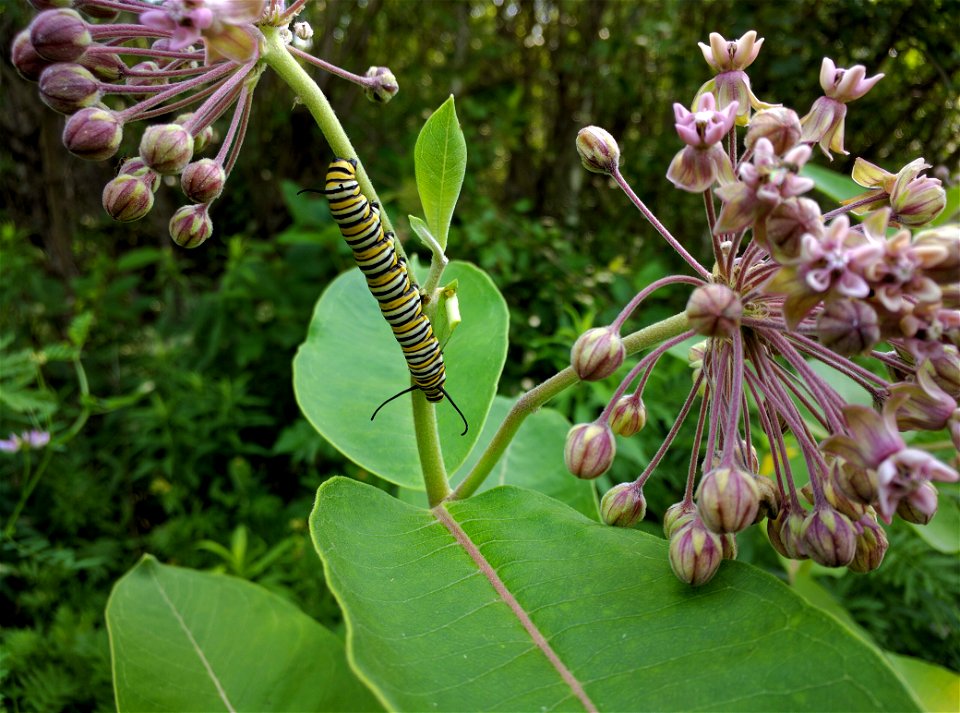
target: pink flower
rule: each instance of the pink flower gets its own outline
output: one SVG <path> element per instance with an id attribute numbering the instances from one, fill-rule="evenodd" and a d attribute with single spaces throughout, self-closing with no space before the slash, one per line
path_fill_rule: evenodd
<path id="1" fill-rule="evenodd" d="M 20 450 L 37 449 L 42 448 L 48 444 L 51 437 L 49 432 L 36 430 L 23 431 L 19 435 L 11 433 L 8 439 L 0 440 L 0 452 L 14 453 Z"/>
<path id="2" fill-rule="evenodd" d="M 757 41 L 757 32 L 752 30 L 745 33 L 740 39 L 727 41 L 719 33 L 710 33 L 710 45 L 699 44 L 705 60 L 717 74 L 697 91 L 697 99 L 706 92 L 715 93 L 720 107 L 724 109 L 735 101 L 738 105 L 738 124 L 744 125 L 748 122 L 751 109 L 760 110 L 772 108 L 779 105 L 768 104 L 760 100 L 753 94 L 748 75 L 743 71 L 755 60 L 764 41 L 763 37 Z"/>
<path id="3" fill-rule="evenodd" d="M 140 22 L 151 28 L 172 32 L 173 36 L 169 43 L 169 49 L 174 50 L 182 49 L 202 39 L 206 49 L 206 60 L 208 64 L 223 58 L 239 62 L 246 62 L 258 55 L 259 33 L 253 25 L 262 15 L 267 0 L 166 0 L 159 9 L 146 11 L 140 15 Z"/>
<path id="4" fill-rule="evenodd" d="M 801 140 L 808 143 L 819 143 L 821 149 L 826 156 L 832 160 L 831 150 L 844 154 L 848 153 L 844 148 L 844 123 L 847 103 L 863 96 L 884 76 L 882 73 L 865 80 L 866 70 L 861 64 L 848 69 L 838 68 L 830 58 L 823 58 L 820 74 L 820 83 L 825 95 L 817 99 L 810 111 L 801 121 L 803 132 Z"/>
<path id="5" fill-rule="evenodd" d="M 734 101 L 721 111 L 716 111 L 716 100 L 712 94 L 706 93 L 699 98 L 698 109 L 695 113 L 688 111 L 682 104 L 674 103 L 677 134 L 688 145 L 674 156 L 667 173 L 667 178 L 677 187 L 690 192 L 701 192 L 706 190 L 718 179 L 722 185 L 733 183 L 735 179 L 729 158 L 720 143 L 734 125 L 738 103 Z"/>

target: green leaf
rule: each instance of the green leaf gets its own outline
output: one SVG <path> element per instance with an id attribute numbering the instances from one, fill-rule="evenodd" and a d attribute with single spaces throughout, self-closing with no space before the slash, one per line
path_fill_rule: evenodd
<path id="1" fill-rule="evenodd" d="M 954 672 L 923 660 L 911 657 L 885 652 L 887 658 L 895 669 L 904 679 L 916 694 L 921 703 L 923 710 L 933 713 L 957 710 L 960 699 L 960 677 Z"/>
<path id="2" fill-rule="evenodd" d="M 807 163 L 801 171 L 801 175 L 813 179 L 818 190 L 830 198 L 838 202 L 852 197 L 866 190 L 854 182 L 850 177 L 815 164 Z"/>
<path id="3" fill-rule="evenodd" d="M 88 337 L 93 324 L 94 316 L 93 312 L 89 311 L 84 311 L 76 316 L 71 322 L 68 328 L 67 334 L 72 344 L 78 347 L 83 347 Z"/>
<path id="4" fill-rule="evenodd" d="M 765 711 L 769 710 L 904 711 L 919 709 L 886 662 L 876 651 L 764 572 L 737 562 L 726 562 L 712 582 L 694 590 L 676 580 L 668 566 L 666 541 L 636 530 L 605 527 L 540 494 L 509 487 L 496 488 L 472 498 L 430 510 L 414 508 L 380 490 L 352 480 L 336 477 L 320 487 L 310 523 L 314 543 L 324 562 L 328 583 L 343 607 L 348 633 L 347 648 L 350 661 L 388 708 L 400 710 L 598 710 Z"/>
<path id="5" fill-rule="evenodd" d="M 408 220 L 412 230 L 418 237 L 423 245 L 429 249 L 431 253 L 436 254 L 438 249 L 441 255 L 443 252 L 435 238 L 431 233 L 429 228 L 423 220 L 413 215 L 408 215 Z"/>
<path id="6" fill-rule="evenodd" d="M 110 641 L 117 707 L 119 711 L 295 711 L 378 710 L 377 703 L 348 669 L 340 640 L 289 602 L 245 580 L 162 565 L 148 554 L 116 584 L 107 605 L 106 616 Z"/>
<path id="7" fill-rule="evenodd" d="M 294 388 L 301 411 L 322 436 L 358 465 L 400 486 L 423 490 L 409 398 L 389 404 L 372 423 L 370 417 L 377 405 L 410 385 L 409 373 L 401 351 L 358 269 L 349 271 L 333 281 L 319 300 L 307 335 L 294 360 Z M 504 300 L 486 274 L 468 263 L 452 262 L 444 275 L 459 280 L 458 291 L 463 321 L 444 349 L 447 378 L 445 388 L 467 417 L 471 431 L 461 438 L 462 425 L 458 416 L 446 399 L 436 405 L 446 468 L 450 473 L 463 462 L 478 436 L 496 392 L 497 382 L 506 357 L 508 314 Z"/>
<path id="8" fill-rule="evenodd" d="M 465 173 L 466 161 L 466 144 L 456 113 L 454 99 L 452 95 L 429 118 L 418 136 L 414 153 L 416 181 L 427 224 L 442 248 L 446 248 L 449 228 L 454 208 L 460 193 Z"/>

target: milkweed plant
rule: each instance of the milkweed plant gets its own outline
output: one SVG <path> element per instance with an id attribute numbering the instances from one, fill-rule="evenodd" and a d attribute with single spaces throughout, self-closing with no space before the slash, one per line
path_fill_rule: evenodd
<path id="1" fill-rule="evenodd" d="M 706 240 L 675 234 L 655 216 L 621 170 L 621 149 L 613 135 L 597 125 L 580 129 L 574 145 L 586 170 L 606 176 L 685 265 L 682 274 L 662 276 L 633 297 L 610 325 L 589 329 L 572 345 L 570 366 L 520 397 L 488 437 L 455 488 L 447 474 L 434 403 L 413 385 L 411 407 L 416 448 L 431 512 L 440 513 L 474 495 L 502 460 L 525 420 L 566 388 L 623 374 L 612 397 L 593 422 L 574 425 L 566 436 L 563 459 L 572 476 L 590 481 L 607 472 L 615 458 L 617 438 L 629 438 L 646 426 L 645 386 L 667 350 L 695 338 L 688 352 L 693 382 L 675 401 L 676 419 L 638 478 L 611 488 L 600 500 L 600 517 L 606 525 L 629 529 L 646 516 L 645 488 L 682 428 L 693 433 L 684 497 L 663 516 L 669 564 L 678 580 L 697 587 L 712 580 L 723 560 L 737 557 L 736 534 L 756 524 L 782 557 L 865 573 L 880 567 L 889 544 L 881 522 L 929 523 L 939 507 L 935 483 L 957 482 L 958 472 L 903 434 L 947 429 L 954 448 L 960 447 L 960 236 L 955 225 L 928 226 L 945 209 L 945 190 L 922 156 L 893 173 L 857 158 L 851 176 L 864 192 L 833 207 L 819 204 L 804 168 L 816 157 L 848 153 L 844 125 L 848 108 L 883 78 L 860 65 L 844 68 L 824 57 L 818 80 L 824 94 L 804 113 L 756 96 L 748 74 L 764 42 L 752 31 L 733 41 L 713 32 L 700 49 L 711 76 L 688 101 L 673 104 L 677 151 L 665 174 L 677 190 L 702 195 Z M 306 70 L 316 68 L 356 84 L 372 101 L 387 103 L 398 90 L 397 78 L 384 66 L 357 75 L 310 54 L 311 25 L 299 18 L 307 0 L 29 0 L 39 12 L 11 45 L 12 62 L 25 79 L 36 82 L 42 102 L 66 117 L 62 144 L 75 156 L 96 162 L 113 158 L 130 135 L 139 135 L 139 149 L 103 188 L 102 207 L 115 221 L 137 221 L 151 212 L 162 177 L 178 177 L 185 202 L 169 218 L 169 235 L 178 246 L 196 249 L 214 236 L 215 203 L 223 191 L 242 147 L 261 74 L 273 69 L 314 117 L 335 158 L 350 161 L 359 187 L 351 193 L 381 245 L 387 239 L 398 285 L 418 284 L 359 156 L 326 99 Z M 450 201 L 410 224 L 432 253 L 429 272 L 408 302 L 421 306 L 443 343 L 456 344 L 461 305 L 467 321 L 468 293 L 458 293 L 458 280 L 444 285 L 445 246 L 459 181 Z M 631 333 L 625 325 L 660 289 L 677 284 L 690 291 L 685 312 Z M 825 371 L 851 379 L 869 396 L 872 406 L 847 403 Z M 215 149 L 213 125 L 227 116 L 227 131 Z M 597 705 L 564 675 L 576 697 L 589 709 Z M 487 411 L 466 407 L 478 432 Z M 348 240 L 349 217 L 341 206 L 338 220 Z M 367 257 L 363 267 L 369 286 L 376 270 Z M 462 530 L 437 514 L 462 543 Z M 490 580 L 477 551 L 465 546 Z M 642 353 L 624 374 L 620 367 Z M 773 465 L 761 473 L 761 456 Z M 406 322 L 393 319 L 395 334 Z"/>

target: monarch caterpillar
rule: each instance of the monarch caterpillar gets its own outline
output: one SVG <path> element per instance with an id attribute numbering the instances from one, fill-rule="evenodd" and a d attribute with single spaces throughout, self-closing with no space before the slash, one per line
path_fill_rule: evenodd
<path id="1" fill-rule="evenodd" d="M 368 287 L 401 348 L 414 385 L 389 398 L 377 407 L 370 420 L 389 402 L 408 392 L 419 389 L 429 402 L 439 402 L 446 396 L 464 423 L 463 436 L 468 430 L 466 418 L 443 387 L 446 377 L 442 351 L 428 317 L 423 312 L 420 292 L 410 279 L 405 261 L 397 255 L 393 241 L 393 234 L 384 232 L 381 224 L 379 206 L 370 203 L 361 192 L 356 176 L 356 160 L 337 158 L 330 164 L 326 177 L 325 189 L 321 192 L 326 196 L 333 216 L 343 237 L 352 250 L 355 261 L 366 279 Z"/>

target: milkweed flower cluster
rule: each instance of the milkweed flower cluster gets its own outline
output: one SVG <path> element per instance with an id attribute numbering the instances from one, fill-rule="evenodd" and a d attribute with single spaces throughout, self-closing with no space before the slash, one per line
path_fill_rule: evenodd
<path id="1" fill-rule="evenodd" d="M 634 297 L 610 326 L 590 329 L 572 347 L 572 366 L 582 380 L 606 378 L 625 362 L 622 325 L 654 290 L 676 283 L 692 286 L 686 311 L 689 330 L 649 351 L 631 368 L 596 421 L 571 428 L 564 457 L 570 472 L 582 478 L 596 478 L 612 465 L 618 436 L 631 436 L 647 423 L 642 394 L 652 371 L 665 351 L 689 338 L 703 337 L 689 352 L 694 382 L 661 446 L 635 482 L 618 484 L 603 497 L 600 513 L 609 525 L 630 526 L 645 513 L 644 487 L 689 415 L 697 414 L 685 496 L 663 516 L 670 563 L 679 579 L 696 586 L 710 580 L 724 558 L 736 557 L 736 533 L 764 521 L 771 545 L 783 556 L 866 573 L 880 565 L 888 544 L 880 520 L 889 524 L 895 516 L 914 523 L 927 524 L 938 509 L 935 482 L 956 482 L 959 473 L 924 450 L 908 445 L 901 433 L 907 430 L 947 430 L 954 446 L 960 449 L 960 231 L 956 225 L 928 227 L 945 207 L 945 192 L 939 180 L 922 175 L 929 166 L 921 157 L 893 174 L 858 158 L 852 177 L 868 191 L 826 214 L 808 195 L 815 183 L 800 173 L 817 143 L 825 154 L 844 151 L 846 104 L 865 95 L 884 75 L 867 78 L 864 66 L 841 69 L 825 58 L 819 78 L 825 94 L 802 119 L 793 110 L 756 100 L 744 69 L 755 60 L 762 42 L 752 31 L 729 43 L 715 32 L 701 49 L 716 75 L 699 90 L 692 110 L 673 105 L 680 148 L 666 175 L 678 189 L 703 194 L 713 247 L 710 263 L 701 263 L 657 220 L 620 172 L 620 146 L 599 126 L 582 129 L 576 143 L 585 169 L 609 175 L 695 274 L 662 277 Z M 859 384 L 876 407 L 848 404 L 809 362 L 818 361 Z M 768 453 L 773 473 L 760 473 L 759 449 Z M 797 472 L 790 453 L 800 452 L 805 472 Z M 860 224 L 850 221 L 849 212 L 864 216 Z"/>
<path id="2" fill-rule="evenodd" d="M 23 450 L 34 450 L 43 448 L 50 442 L 51 436 L 48 431 L 33 430 L 21 432 L 20 434 L 10 433 L 7 439 L 0 439 L 0 452 L 13 453 Z"/>
<path id="3" fill-rule="evenodd" d="M 248 125 L 256 85 L 263 69 L 264 25 L 281 29 L 289 52 L 303 61 L 357 83 L 373 101 L 387 102 L 398 90 L 395 77 L 385 67 L 372 67 L 365 76 L 357 76 L 311 55 L 294 44 L 308 42 L 313 32 L 306 22 L 294 22 L 307 0 L 202 0 L 29 0 L 39 12 L 16 37 L 11 48 L 11 59 L 21 76 L 37 83 L 41 98 L 51 109 L 67 116 L 62 143 L 74 156 L 93 161 L 107 160 L 117 154 L 133 123 L 160 119 L 141 132 L 137 155 L 122 162 L 115 178 L 105 185 L 101 199 L 106 213 L 120 222 L 136 221 L 150 213 L 162 176 L 178 176 L 181 190 L 189 202 L 175 211 L 169 222 L 169 234 L 178 245 L 191 248 L 203 244 L 214 231 L 209 208 L 220 195 L 238 157 Z M 214 123 L 232 110 L 229 126 L 215 157 L 199 157 L 214 140 Z"/>

